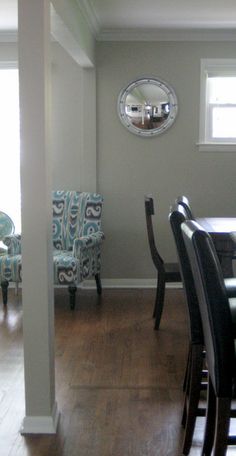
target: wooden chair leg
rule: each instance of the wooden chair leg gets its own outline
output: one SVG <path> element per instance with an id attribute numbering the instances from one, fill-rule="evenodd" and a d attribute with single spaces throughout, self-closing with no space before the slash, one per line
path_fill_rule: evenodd
<path id="1" fill-rule="evenodd" d="M 154 318 L 156 317 L 157 305 L 157 300 L 158 286 L 158 282 L 159 278 L 157 273 L 157 280 L 156 295 L 155 302 L 153 310 L 153 314 L 152 317 Z"/>
<path id="2" fill-rule="evenodd" d="M 160 275 L 160 273 L 158 279 L 158 284 L 156 293 L 155 310 L 155 324 L 154 329 L 157 330 L 159 329 L 161 317 L 162 315 L 164 305 L 165 291 L 165 279 L 164 275 Z"/>
<path id="3" fill-rule="evenodd" d="M 3 280 L 1 283 L 2 294 L 3 304 L 6 305 L 7 305 L 8 297 L 8 290 L 9 282 L 7 280 Z"/>
<path id="4" fill-rule="evenodd" d="M 216 400 L 215 395 L 210 377 L 208 375 L 207 403 L 207 408 L 206 419 L 203 444 L 201 456 L 210 456 L 211 454 L 214 440 L 215 428 L 216 405 Z"/>
<path id="5" fill-rule="evenodd" d="M 98 272 L 96 275 L 95 273 L 95 278 L 97 290 L 97 294 L 100 295 L 102 294 L 102 287 L 101 282 L 100 275 Z"/>
<path id="6" fill-rule="evenodd" d="M 186 390 L 189 374 L 190 369 L 191 353 L 191 345 L 190 343 L 189 348 L 187 360 L 185 372 L 184 376 L 183 385 L 183 392 L 187 391 Z"/>
<path id="7" fill-rule="evenodd" d="M 203 347 L 202 345 L 192 345 L 191 352 L 191 360 L 189 378 L 189 384 L 187 385 L 183 416 L 182 423 L 186 413 L 185 426 L 185 432 L 183 446 L 183 454 L 188 455 L 192 444 L 192 440 L 195 426 L 196 419 L 198 415 L 198 409 L 201 389 L 202 371 L 203 359 L 202 355 Z"/>
<path id="8" fill-rule="evenodd" d="M 231 398 L 216 398 L 216 410 L 215 431 L 215 435 L 213 449 L 213 456 L 225 456 L 227 449 L 227 440 L 229 432 L 230 418 L 231 402 Z"/>
<path id="9" fill-rule="evenodd" d="M 185 375 L 185 387 L 184 391 L 185 393 L 183 409 L 182 416 L 181 424 L 185 429 L 187 417 L 188 399 L 187 401 L 188 398 L 190 386 L 191 373 L 192 355 L 192 346 L 190 345 L 187 364 Z"/>
<path id="10" fill-rule="evenodd" d="M 76 296 L 77 287 L 75 286 L 68 286 L 69 295 L 69 299 L 70 305 L 71 310 L 74 310 L 75 306 Z"/>

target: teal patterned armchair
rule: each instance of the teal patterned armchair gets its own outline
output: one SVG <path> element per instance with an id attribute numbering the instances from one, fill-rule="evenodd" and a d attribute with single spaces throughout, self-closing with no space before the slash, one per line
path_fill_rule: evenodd
<path id="1" fill-rule="evenodd" d="M 101 229 L 101 218 L 103 199 L 100 194 L 71 191 L 53 191 L 53 257 L 54 279 L 55 285 L 68 285 L 70 300 L 70 305 L 73 310 L 75 303 L 75 294 L 77 289 L 77 285 L 89 278 L 94 277 L 96 281 L 97 293 L 101 294 L 102 290 L 100 277 L 101 257 L 101 244 L 104 239 L 104 235 Z M 7 291 L 9 282 L 20 282 L 22 279 L 21 256 L 21 239 L 19 235 L 10 235 L 4 237 L 3 242 L 8 248 L 7 254 L 0 256 L 0 276 L 3 299 L 3 303 L 7 305 Z"/>
<path id="2" fill-rule="evenodd" d="M 13 222 L 9 216 L 5 213 L 1 211 L 0 212 L 0 242 L 1 244 L 5 236 L 13 234 L 15 230 L 15 227 Z M 3 248 L 2 244 L 0 247 L 0 254 L 2 254 L 6 252 L 6 248 Z"/>

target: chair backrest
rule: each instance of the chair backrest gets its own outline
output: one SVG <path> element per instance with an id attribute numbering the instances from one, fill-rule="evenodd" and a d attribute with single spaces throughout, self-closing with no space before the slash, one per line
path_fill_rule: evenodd
<path id="1" fill-rule="evenodd" d="M 101 218 L 103 199 L 101 195 L 93 193 L 80 192 L 74 191 L 53 191 L 52 200 L 53 198 L 53 243 L 55 248 L 65 250 L 72 250 L 73 246 L 73 242 L 75 238 L 88 235 L 101 230 Z"/>
<path id="2" fill-rule="evenodd" d="M 13 222 L 11 218 L 5 213 L 1 211 L 0 212 L 0 240 L 1 240 L 6 236 L 13 234 L 15 230 L 15 227 Z"/>
<path id="3" fill-rule="evenodd" d="M 188 313 L 189 317 L 190 329 L 190 339 L 193 344 L 203 344 L 204 342 L 200 312 L 198 300 L 195 285 L 191 268 L 182 233 L 181 224 L 189 218 L 185 209 L 182 205 L 176 204 L 171 207 L 169 215 L 169 219 L 175 242 L 182 279 L 187 301 Z"/>
<path id="4" fill-rule="evenodd" d="M 232 318 L 222 272 L 218 257 L 212 240 L 209 234 L 204 230 L 194 221 L 187 221 L 182 224 L 183 236 L 192 270 L 200 308 L 206 351 L 207 363 L 211 379 L 216 395 L 220 397 L 230 397 L 232 393 L 232 378 L 234 371 L 234 342 Z"/>
<path id="5" fill-rule="evenodd" d="M 154 206 L 153 197 L 150 195 L 146 195 L 144 200 L 145 204 L 145 210 L 146 222 L 148 238 L 149 245 L 152 259 L 157 270 L 163 270 L 164 266 L 164 262 L 158 251 L 156 246 L 153 228 L 152 216 L 154 215 Z"/>
<path id="6" fill-rule="evenodd" d="M 191 209 L 190 205 L 189 200 L 186 196 L 182 195 L 176 198 L 176 204 L 179 204 L 183 206 L 187 214 L 189 220 L 194 220 L 195 218 Z"/>

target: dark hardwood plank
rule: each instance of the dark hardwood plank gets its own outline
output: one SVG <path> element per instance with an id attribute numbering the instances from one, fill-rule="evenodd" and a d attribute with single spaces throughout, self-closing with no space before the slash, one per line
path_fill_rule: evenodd
<path id="1" fill-rule="evenodd" d="M 57 399 L 61 415 L 57 434 L 53 436 L 21 436 L 19 432 L 24 413 L 23 353 L 22 348 L 22 310 L 20 292 L 18 299 L 12 289 L 9 292 L 9 303 L 6 311 L 0 302 L 0 424 L 1 456 L 180 456 L 183 434 L 181 424 L 182 402 L 183 398 L 182 385 L 188 346 L 185 307 L 182 290 L 167 289 L 165 306 L 161 328 L 158 332 L 153 330 L 151 312 L 155 290 L 104 290 L 98 305 L 96 290 L 78 291 L 78 304 L 72 313 L 68 308 L 67 290 L 55 290 L 56 382 Z M 198 420 L 191 456 L 200 455 L 203 422 Z"/>

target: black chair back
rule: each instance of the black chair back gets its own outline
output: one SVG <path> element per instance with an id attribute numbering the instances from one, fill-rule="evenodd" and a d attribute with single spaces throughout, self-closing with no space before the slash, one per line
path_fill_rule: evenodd
<path id="1" fill-rule="evenodd" d="M 153 199 L 151 195 L 146 195 L 145 198 L 145 212 L 147 229 L 149 246 L 150 247 L 151 255 L 152 259 L 157 270 L 162 272 L 164 269 L 164 261 L 160 255 L 158 251 L 156 246 L 153 228 L 152 216 L 154 215 L 154 204 Z"/>
<path id="2" fill-rule="evenodd" d="M 188 256 L 186 249 L 181 228 L 181 224 L 187 220 L 188 220 L 188 215 L 184 207 L 180 204 L 176 204 L 171 207 L 169 215 L 169 219 L 172 231 L 174 236 L 180 268 L 183 284 L 187 300 L 188 311 L 190 327 L 190 333 L 191 343 L 196 344 L 203 344 L 203 335 L 200 311 L 199 306 L 195 285 L 191 268 Z"/>
<path id="3" fill-rule="evenodd" d="M 179 196 L 178 196 L 175 202 L 180 205 L 183 206 L 187 214 L 187 218 L 190 220 L 194 220 L 195 218 L 191 209 L 189 201 L 187 197 L 183 195 Z"/>
<path id="4" fill-rule="evenodd" d="M 185 244 L 192 270 L 200 309 L 206 352 L 207 363 L 210 376 L 215 393 L 219 397 L 229 397 L 232 393 L 232 377 L 234 369 L 234 341 L 232 320 L 225 286 L 221 268 L 217 254 L 215 250 L 213 242 L 209 234 L 199 225 L 193 221 L 186 221 L 181 225 Z"/>

